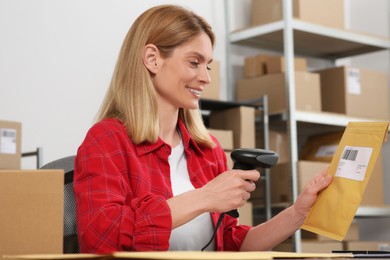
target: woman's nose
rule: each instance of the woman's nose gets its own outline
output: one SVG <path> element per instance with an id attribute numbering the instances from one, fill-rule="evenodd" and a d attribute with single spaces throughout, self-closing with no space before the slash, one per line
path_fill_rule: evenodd
<path id="1" fill-rule="evenodd" d="M 204 66 L 200 71 L 200 76 L 199 74 L 200 81 L 201 81 L 205 84 L 209 84 L 211 81 L 209 70 L 209 69 L 208 65 Z"/>

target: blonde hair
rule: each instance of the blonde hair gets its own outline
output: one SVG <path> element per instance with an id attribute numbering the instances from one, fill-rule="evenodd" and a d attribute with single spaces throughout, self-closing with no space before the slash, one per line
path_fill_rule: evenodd
<path id="1" fill-rule="evenodd" d="M 134 143 L 139 144 L 143 142 L 157 142 L 159 130 L 157 96 L 149 72 L 143 63 L 142 55 L 144 46 L 148 44 L 155 44 L 164 57 L 169 57 L 174 49 L 204 32 L 208 35 L 214 47 L 215 37 L 209 24 L 202 18 L 191 11 L 175 5 L 160 5 L 146 11 L 137 18 L 129 30 L 123 43 L 108 91 L 97 116 L 98 121 L 108 118 L 117 118 L 125 124 L 129 135 Z M 179 115 L 186 126 L 191 136 L 198 144 L 210 147 L 215 145 L 203 123 L 200 111 L 180 108 Z"/>

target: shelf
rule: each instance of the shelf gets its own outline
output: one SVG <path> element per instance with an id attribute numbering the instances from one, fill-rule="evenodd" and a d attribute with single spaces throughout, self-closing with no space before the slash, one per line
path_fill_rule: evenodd
<path id="1" fill-rule="evenodd" d="M 292 23 L 294 43 L 294 51 L 296 54 L 322 58 L 331 58 L 335 59 L 368 53 L 376 51 L 390 49 L 390 39 L 351 31 L 327 27 L 315 24 L 304 22 L 294 18 Z M 243 45 L 283 52 L 283 37 L 284 21 L 278 21 L 269 24 L 257 26 L 237 31 L 230 33 L 229 39 L 230 43 Z"/>
<path id="2" fill-rule="evenodd" d="M 296 122 L 324 125 L 342 127 L 346 127 L 348 123 L 353 121 L 356 122 L 378 122 L 389 121 L 384 119 L 377 119 L 362 117 L 355 117 L 337 113 L 325 112 L 318 112 L 302 111 L 298 110 L 293 112 Z M 285 120 L 287 117 L 285 113 L 281 114 L 275 115 L 270 115 L 271 120 Z"/>
<path id="3" fill-rule="evenodd" d="M 347 126 L 348 122 L 352 121 L 359 122 L 380 122 L 387 121 L 389 120 L 379 119 L 372 119 L 361 117 L 354 117 L 341 114 L 326 112 L 318 112 L 296 111 L 295 114 L 295 119 L 300 122 L 328 125 L 335 126 L 340 126 L 344 127 Z"/>
<path id="4" fill-rule="evenodd" d="M 390 217 L 390 206 L 376 207 L 371 207 L 361 206 L 363 207 L 359 207 L 355 215 L 358 218 L 368 218 L 370 217 L 375 218 Z"/>

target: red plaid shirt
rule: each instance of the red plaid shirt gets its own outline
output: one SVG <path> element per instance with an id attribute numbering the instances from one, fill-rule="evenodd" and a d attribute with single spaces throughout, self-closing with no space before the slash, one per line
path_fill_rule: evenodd
<path id="1" fill-rule="evenodd" d="M 75 164 L 74 187 L 77 209 L 77 219 L 78 233 L 81 252 L 88 253 L 106 253 L 116 251 L 149 251 L 168 250 L 172 224 L 170 209 L 165 201 L 172 196 L 168 158 L 171 152 L 171 147 L 159 138 L 157 143 L 137 145 L 133 144 L 127 133 L 124 125 L 116 119 L 106 119 L 96 124 L 90 129 L 78 150 Z M 226 157 L 219 143 L 215 140 L 218 145 L 214 149 L 200 147 L 192 140 L 183 123 L 179 120 L 178 124 L 182 137 L 190 179 L 195 188 L 201 187 L 220 173 L 227 170 Z M 227 215 L 216 234 L 216 250 L 220 251 L 225 250 L 238 251 L 249 227 L 245 226 L 237 226 L 237 220 Z M 220 214 L 216 213 L 210 213 L 215 224 Z"/>

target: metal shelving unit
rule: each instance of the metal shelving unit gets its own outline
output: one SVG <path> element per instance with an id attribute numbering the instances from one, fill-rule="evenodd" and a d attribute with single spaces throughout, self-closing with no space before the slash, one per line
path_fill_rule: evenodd
<path id="1" fill-rule="evenodd" d="M 292 16 L 292 5 L 290 0 L 283 0 L 283 20 L 240 30 L 229 33 L 227 41 L 228 45 L 232 44 L 279 52 L 283 54 L 285 58 L 286 76 L 286 92 L 288 103 L 288 109 L 281 117 L 286 121 L 291 154 L 291 178 L 293 194 L 293 200 L 297 199 L 297 171 L 296 167 L 298 160 L 297 137 L 298 123 L 318 125 L 325 125 L 341 127 L 345 127 L 349 121 L 376 121 L 372 119 L 352 117 L 331 113 L 317 113 L 295 110 L 295 93 L 294 62 L 294 55 L 325 59 L 334 63 L 337 59 L 384 50 L 390 50 L 390 40 L 387 38 L 358 33 L 351 31 L 331 28 L 294 19 Z M 358 210 L 356 216 L 361 217 L 390 216 L 390 208 L 377 208 L 363 207 Z M 301 252 L 301 239 L 299 230 L 294 236 L 295 251 Z M 225 8 L 227 17 L 229 13 L 229 2 Z"/>
<path id="2" fill-rule="evenodd" d="M 209 113 L 213 111 L 224 110 L 228 109 L 235 108 L 242 106 L 252 107 L 257 110 L 261 112 L 261 118 L 257 118 L 263 130 L 264 136 L 263 134 L 264 149 L 269 149 L 269 126 L 268 103 L 268 98 L 269 97 L 265 96 L 259 99 L 253 100 L 250 102 L 240 102 L 226 101 L 203 99 L 200 100 L 200 108 L 207 127 L 207 117 Z M 272 213 L 270 193 L 270 179 L 269 175 L 270 173 L 269 169 L 265 169 L 264 172 L 265 174 L 261 176 L 265 181 L 265 189 L 264 193 L 265 197 L 265 213 L 266 219 L 270 219 L 272 217 Z"/>

